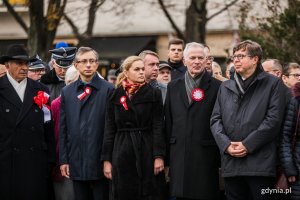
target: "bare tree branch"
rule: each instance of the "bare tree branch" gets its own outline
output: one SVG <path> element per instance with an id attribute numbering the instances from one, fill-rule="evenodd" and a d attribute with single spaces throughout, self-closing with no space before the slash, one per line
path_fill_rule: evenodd
<path id="1" fill-rule="evenodd" d="M 171 25 L 176 32 L 178 37 L 184 40 L 185 40 L 185 38 L 183 34 L 175 23 L 171 16 L 170 15 L 163 2 L 163 0 L 158 0 L 159 3 L 161 8 L 163 11 L 165 15 L 168 19 L 171 24 Z"/>
<path id="2" fill-rule="evenodd" d="M 24 21 L 18 14 L 7 0 L 3 0 L 3 2 L 7 8 L 10 14 L 12 14 L 12 15 L 15 19 L 20 25 L 22 27 L 26 34 L 28 34 L 28 28 L 25 22 Z"/>
<path id="3" fill-rule="evenodd" d="M 89 8 L 89 12 L 87 28 L 85 33 L 87 37 L 91 36 L 92 34 L 93 29 L 96 15 L 96 13 L 98 9 L 105 1 L 106 0 L 91 0 L 90 6 Z"/>
<path id="4" fill-rule="evenodd" d="M 227 3 L 224 8 L 223 8 L 217 12 L 208 17 L 207 20 L 208 21 L 220 14 L 224 11 L 226 10 L 233 5 L 239 1 L 240 0 L 235 0 L 231 1 L 228 5 Z"/>
<path id="5" fill-rule="evenodd" d="M 78 39 L 78 40 L 82 40 L 83 38 L 79 32 L 78 28 L 71 19 L 72 18 L 69 18 L 64 12 L 64 15 L 63 15 L 65 19 L 71 27 L 74 34 Z"/>

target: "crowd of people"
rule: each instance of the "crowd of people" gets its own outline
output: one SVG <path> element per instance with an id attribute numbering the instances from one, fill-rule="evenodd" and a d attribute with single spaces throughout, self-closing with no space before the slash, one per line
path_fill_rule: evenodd
<path id="1" fill-rule="evenodd" d="M 224 77 L 222 68 L 211 55 L 209 46 L 195 42 L 187 43 L 179 39 L 171 39 L 168 46 L 168 60 L 163 62 L 155 51 L 144 50 L 138 54 L 127 57 L 121 64 L 120 69 L 110 69 L 106 80 L 97 72 L 101 56 L 91 47 L 69 47 L 66 43 L 60 42 L 51 51 L 51 61 L 47 64 L 37 56 L 30 57 L 22 44 L 9 46 L 5 55 L 0 56 L 0 200 L 196 200 L 218 200 L 223 198 L 221 190 L 225 190 L 226 199 L 231 200 L 300 199 L 300 175 L 299 171 L 300 133 L 298 127 L 300 92 L 300 66 L 296 63 L 281 64 L 276 58 L 263 60 L 263 50 L 259 44 L 250 40 L 242 41 L 234 47 L 232 56 L 228 59 Z M 263 193 L 267 189 L 275 189 L 277 167 L 282 167 L 288 179 L 291 194 L 275 195 Z"/>

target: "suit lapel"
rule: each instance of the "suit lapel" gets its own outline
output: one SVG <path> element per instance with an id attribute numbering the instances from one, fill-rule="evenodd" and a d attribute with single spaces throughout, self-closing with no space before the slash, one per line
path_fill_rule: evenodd
<path id="1" fill-rule="evenodd" d="M 183 102 L 187 109 L 189 106 L 188 98 L 185 85 L 185 81 L 184 77 L 178 81 L 178 86 L 179 84 L 178 88 L 179 90 L 178 95 L 180 95 L 180 99 L 181 98 Z"/>
<path id="2" fill-rule="evenodd" d="M 17 124 L 21 122 L 28 112 L 32 106 L 34 102 L 33 98 L 37 93 L 37 89 L 39 88 L 34 88 L 33 82 L 28 79 L 27 85 L 25 91 L 23 104 L 21 108 L 21 110 L 17 119 Z"/>
<path id="3" fill-rule="evenodd" d="M 21 109 L 22 105 L 22 102 L 20 98 L 15 90 L 9 81 L 7 77 L 8 76 L 5 76 L 1 78 L 0 83 L 0 95 L 4 97 L 3 98 L 7 99 L 7 101 L 13 104 L 19 109 Z"/>

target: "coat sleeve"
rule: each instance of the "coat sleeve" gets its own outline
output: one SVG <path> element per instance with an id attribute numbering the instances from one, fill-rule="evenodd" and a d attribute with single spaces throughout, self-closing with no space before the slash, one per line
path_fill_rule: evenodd
<path id="1" fill-rule="evenodd" d="M 169 142 L 171 137 L 172 131 L 172 127 L 173 119 L 172 121 L 171 103 L 171 99 L 170 95 L 171 91 L 171 87 L 170 87 L 172 83 L 171 83 L 166 87 L 168 87 L 165 101 L 164 108 L 164 129 L 166 145 L 166 152 L 165 165 L 168 166 L 169 166 L 170 158 L 170 147 Z"/>
<path id="2" fill-rule="evenodd" d="M 105 123 L 105 127 L 103 143 L 102 149 L 101 160 L 104 161 L 112 161 L 112 155 L 114 144 L 115 136 L 117 129 L 116 123 L 115 120 L 114 106 L 112 98 L 113 92 L 113 90 L 108 96 L 106 111 Z"/>
<path id="3" fill-rule="evenodd" d="M 248 152 L 248 153 L 252 153 L 258 150 L 266 144 L 275 140 L 278 136 L 278 135 L 273 133 L 279 133 L 280 127 L 281 129 L 282 119 L 284 114 L 285 104 L 285 94 L 282 87 L 281 86 L 280 80 L 276 80 L 278 81 L 274 84 L 273 91 L 271 91 L 271 95 L 269 99 L 268 100 L 269 102 L 267 110 L 264 119 L 260 125 L 259 124 L 258 128 L 249 133 L 249 135 L 242 141 L 243 145 L 247 148 Z"/>
<path id="4" fill-rule="evenodd" d="M 222 88 L 225 88 L 221 84 L 214 107 L 211 117 L 210 123 L 211 127 L 211 131 L 220 150 L 220 152 L 224 153 L 227 151 L 226 150 L 230 144 L 231 140 L 229 138 L 226 134 L 223 124 L 222 117 L 222 105 L 224 102 L 222 99 Z"/>
<path id="5" fill-rule="evenodd" d="M 54 130 L 53 121 L 51 120 L 45 123 L 44 124 L 44 135 L 47 148 L 48 158 L 48 162 L 49 170 L 51 170 L 53 166 L 54 167 L 56 159 L 55 149 L 55 145 Z M 44 91 L 49 94 L 49 92 L 48 88 L 45 87 Z M 48 102 L 48 106 L 50 106 L 49 101 Z"/>
<path id="6" fill-rule="evenodd" d="M 287 109 L 285 119 L 283 125 L 283 129 L 280 147 L 280 152 L 279 150 L 281 163 L 284 169 L 285 173 L 288 177 L 291 176 L 297 176 L 298 174 L 298 170 L 296 166 L 295 161 L 293 157 L 292 142 L 294 136 L 296 125 L 298 110 L 298 104 L 297 99 L 293 98 L 290 103 Z"/>
<path id="7" fill-rule="evenodd" d="M 165 157 L 166 153 L 165 152 L 166 147 L 165 142 L 165 137 L 164 137 L 162 125 L 163 121 L 163 108 L 162 95 L 160 91 L 156 89 L 154 92 L 154 97 L 155 99 L 153 105 L 153 116 L 152 121 L 153 141 L 153 156 L 156 157 Z"/>
<path id="8" fill-rule="evenodd" d="M 65 102 L 65 97 L 64 90 L 62 90 L 61 95 L 60 115 L 59 130 L 59 161 L 60 165 L 67 164 L 69 163 L 68 157 L 67 146 L 67 127 Z"/>

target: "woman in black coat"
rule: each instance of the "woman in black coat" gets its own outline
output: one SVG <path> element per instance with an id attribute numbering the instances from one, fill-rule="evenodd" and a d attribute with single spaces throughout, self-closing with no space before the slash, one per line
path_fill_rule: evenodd
<path id="1" fill-rule="evenodd" d="M 112 93 L 108 102 L 106 120 L 104 140 L 102 152 L 102 159 L 104 162 L 104 174 L 107 178 L 112 180 L 112 195 L 111 199 L 116 200 L 152 200 L 161 198 L 164 187 L 164 172 L 165 141 L 162 131 L 162 123 L 163 119 L 162 110 L 162 99 L 160 91 L 145 83 L 144 72 L 144 64 L 140 57 L 134 56 L 129 56 L 123 63 L 121 67 L 123 71 L 119 75 L 117 81 L 117 89 Z"/>
<path id="2" fill-rule="evenodd" d="M 291 100 L 288 107 L 283 127 L 283 132 L 280 149 L 280 155 L 281 163 L 283 167 L 286 176 L 287 176 L 289 184 L 291 188 L 291 199 L 300 199 L 300 174 L 299 172 L 300 166 L 300 118 L 298 122 L 296 138 L 294 145 L 293 144 L 293 139 L 296 127 L 297 117 L 299 115 L 300 91 L 300 82 L 297 82 L 293 88 L 293 92 L 294 96 Z"/>

